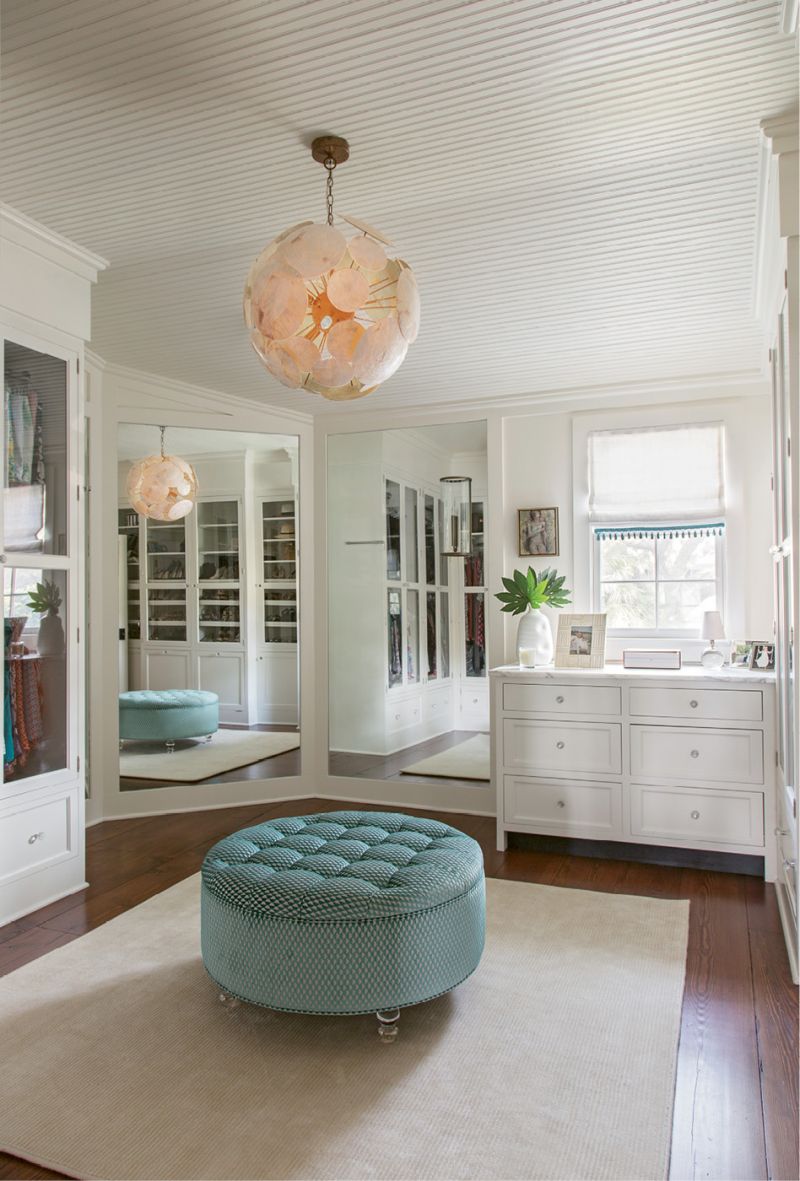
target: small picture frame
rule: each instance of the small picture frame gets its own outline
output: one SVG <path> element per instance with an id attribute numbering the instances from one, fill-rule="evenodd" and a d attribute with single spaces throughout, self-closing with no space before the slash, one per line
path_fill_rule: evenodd
<path id="1" fill-rule="evenodd" d="M 605 662 L 606 614 L 560 614 L 555 657 L 555 668 L 602 668 Z"/>
<path id="2" fill-rule="evenodd" d="M 751 641 L 749 657 L 748 668 L 755 671 L 775 671 L 775 643 L 770 641 Z"/>
<path id="3" fill-rule="evenodd" d="M 730 667 L 734 669 L 749 669 L 750 665 L 750 658 L 753 645 L 753 641 L 735 641 L 731 644 L 730 657 Z"/>
<path id="4" fill-rule="evenodd" d="M 518 509 L 518 554 L 523 557 L 547 557 L 559 555 L 558 507 Z"/>

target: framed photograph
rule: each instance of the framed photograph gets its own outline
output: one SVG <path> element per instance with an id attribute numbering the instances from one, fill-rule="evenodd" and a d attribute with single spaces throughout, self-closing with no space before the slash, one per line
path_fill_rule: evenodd
<path id="1" fill-rule="evenodd" d="M 751 643 L 748 667 L 752 670 L 765 671 L 773 671 L 775 668 L 775 643 L 766 641 L 752 641 Z"/>
<path id="2" fill-rule="evenodd" d="M 753 645 L 753 641 L 734 641 L 731 646 L 730 657 L 730 664 L 731 668 L 746 669 L 750 668 L 750 658 Z"/>
<path id="3" fill-rule="evenodd" d="M 562 668 L 600 668 L 604 667 L 606 627 L 606 614 L 560 614 L 555 657 L 555 666 Z"/>
<path id="4" fill-rule="evenodd" d="M 518 509 L 518 543 L 519 555 L 525 557 L 559 556 L 558 507 Z"/>

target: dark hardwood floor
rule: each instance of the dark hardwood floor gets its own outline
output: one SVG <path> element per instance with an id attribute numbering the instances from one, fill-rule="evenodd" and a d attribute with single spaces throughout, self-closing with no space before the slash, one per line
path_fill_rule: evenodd
<path id="1" fill-rule="evenodd" d="M 732 1181 L 798 1181 L 797 991 L 791 983 L 773 888 L 756 877 L 512 848 L 502 855 L 495 850 L 494 820 L 474 816 L 438 814 L 481 841 L 488 875 L 571 888 L 691 900 L 690 934 L 677 1079 L 670 1177 Z M 188 814 L 105 822 L 88 829 L 88 888 L 0 929 L 0 974 L 6 973 L 96 927 L 198 870 L 209 845 L 235 828 L 275 816 L 341 808 L 339 802 L 311 800 L 268 806 L 259 805 Z M 62 1176 L 0 1154 L 0 1178 L 49 1178 Z"/>
<path id="2" fill-rule="evenodd" d="M 404 768 L 460 744 L 477 735 L 478 731 L 452 730 L 386 756 L 338 751 L 331 751 L 329 755 L 329 774 L 336 776 L 385 780 L 406 780 L 435 787 L 444 783 L 453 784 L 462 787 L 487 787 L 490 780 L 466 780 L 405 773 Z"/>

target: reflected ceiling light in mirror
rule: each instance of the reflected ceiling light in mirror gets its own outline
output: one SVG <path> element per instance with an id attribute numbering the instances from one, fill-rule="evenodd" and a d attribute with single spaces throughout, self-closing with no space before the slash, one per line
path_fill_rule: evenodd
<path id="1" fill-rule="evenodd" d="M 447 476 L 441 478 L 443 509 L 443 535 L 440 541 L 442 557 L 466 557 L 471 555 L 471 477 Z"/>
<path id="2" fill-rule="evenodd" d="M 419 331 L 420 303 L 415 275 L 406 262 L 394 256 L 390 240 L 368 223 L 345 214 L 343 232 L 334 226 L 333 201 L 333 171 L 349 158 L 349 144 L 339 137 L 325 136 L 313 140 L 311 155 L 327 169 L 327 223 L 320 224 L 305 220 L 275 237 L 254 261 L 245 283 L 243 309 L 253 348 L 270 373 L 289 388 L 307 389 L 333 401 L 356 399 L 371 393 L 397 371 Z"/>
<path id="3" fill-rule="evenodd" d="M 198 480 L 193 466 L 182 458 L 165 454 L 165 429 L 162 425 L 160 455 L 151 455 L 135 462 L 129 472 L 127 482 L 127 493 L 130 504 L 137 513 L 153 520 L 170 522 L 179 520 L 187 516 L 194 507 L 198 493 Z"/>

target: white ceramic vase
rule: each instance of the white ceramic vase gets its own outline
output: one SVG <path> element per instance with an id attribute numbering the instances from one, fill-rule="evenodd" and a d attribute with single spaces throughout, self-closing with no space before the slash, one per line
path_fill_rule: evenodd
<path id="1" fill-rule="evenodd" d="M 553 635 L 549 620 L 541 609 L 528 609 L 519 621 L 517 636 L 517 651 L 520 665 L 530 667 L 542 667 L 552 663 L 554 651 Z"/>
<path id="2" fill-rule="evenodd" d="M 65 637 L 62 622 L 57 613 L 49 612 L 40 620 L 37 644 L 38 654 L 43 657 L 55 657 L 63 654 L 65 647 Z"/>

